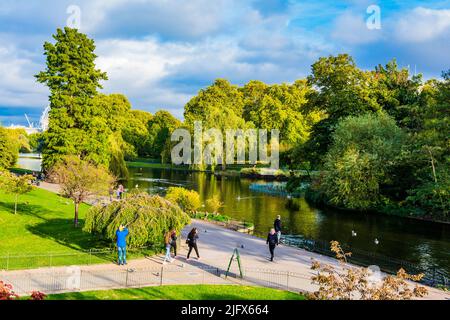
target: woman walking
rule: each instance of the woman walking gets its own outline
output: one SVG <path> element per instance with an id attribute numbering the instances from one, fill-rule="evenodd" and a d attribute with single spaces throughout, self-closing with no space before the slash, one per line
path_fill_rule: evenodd
<path id="1" fill-rule="evenodd" d="M 165 246 L 166 252 L 165 257 L 163 263 L 164 264 L 166 264 L 166 261 L 172 262 L 171 255 L 171 232 L 167 232 L 164 237 Z"/>
<path id="2" fill-rule="evenodd" d="M 187 237 L 186 243 L 188 244 L 189 250 L 187 255 L 187 259 L 188 261 L 193 248 L 195 250 L 197 257 L 198 261 L 200 259 L 200 255 L 199 254 L 197 245 L 197 241 L 199 237 L 197 228 L 193 228 L 190 232 Z"/>
<path id="3" fill-rule="evenodd" d="M 171 233 L 171 248 L 173 248 L 174 254 L 174 259 L 177 255 L 177 236 L 176 231 L 174 228 Z"/>

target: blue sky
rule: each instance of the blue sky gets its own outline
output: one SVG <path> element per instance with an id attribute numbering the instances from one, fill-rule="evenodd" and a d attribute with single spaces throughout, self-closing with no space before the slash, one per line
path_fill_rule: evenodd
<path id="1" fill-rule="evenodd" d="M 68 8 L 75 4 L 80 10 L 80 30 L 96 40 L 97 66 L 108 73 L 109 79 L 104 85 L 104 93 L 118 92 L 127 95 L 134 108 L 154 112 L 160 109 L 167 109 L 181 119 L 184 104 L 202 88 L 219 78 L 226 78 L 236 84 L 243 84 L 255 78 L 269 83 L 291 82 L 309 74 L 311 65 L 318 57 L 346 52 L 352 55 L 361 68 L 368 69 L 396 58 L 400 66 L 410 66 L 411 70 L 423 73 L 425 78 L 440 77 L 441 71 L 450 68 L 450 1 L 354 1 L 210 0 L 13 0 L 2 0 L 0 5 L 0 120 L 4 126 L 13 123 L 24 123 L 23 113 L 27 113 L 35 122 L 48 102 L 48 90 L 35 82 L 33 75 L 44 68 L 43 43 L 50 40 L 56 28 L 65 26 L 69 17 Z M 381 28 L 370 30 L 365 23 L 370 15 L 365 11 L 372 4 L 379 5 Z"/>

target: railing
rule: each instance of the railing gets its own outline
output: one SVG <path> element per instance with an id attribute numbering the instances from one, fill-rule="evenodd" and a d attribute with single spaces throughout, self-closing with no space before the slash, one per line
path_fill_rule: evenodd
<path id="1" fill-rule="evenodd" d="M 113 262 L 117 261 L 117 249 L 114 247 L 111 248 L 101 249 L 79 250 L 79 251 L 68 253 L 51 253 L 28 255 L 15 255 L 7 254 L 3 256 L 0 256 L 0 270 L 15 270 L 62 266 L 69 265 L 88 265 L 102 263 Z M 131 259 L 133 258 L 149 256 L 161 251 L 162 247 L 152 246 L 144 246 L 146 247 L 133 248 L 127 249 L 127 257 Z"/>
<path id="2" fill-rule="evenodd" d="M 222 269 L 209 267 L 202 268 L 198 267 L 194 268 L 184 267 L 180 268 L 164 267 L 158 268 L 103 270 L 83 270 L 77 267 L 68 267 L 64 270 L 39 272 L 0 272 L 0 280 L 12 285 L 15 292 L 20 295 L 26 295 L 34 291 L 40 291 L 48 294 L 83 291 L 128 288 L 169 285 L 197 285 L 202 284 L 225 285 L 243 285 L 267 287 L 297 292 L 301 291 L 306 278 L 298 274 L 286 271 L 279 271 L 267 269 L 261 269 L 247 268 L 243 269 L 243 278 L 236 272 L 232 272 L 225 278 L 226 271 Z"/>
<path id="3" fill-rule="evenodd" d="M 397 272 L 400 268 L 404 268 L 409 274 L 416 274 L 423 273 L 424 275 L 421 282 L 430 286 L 449 288 L 450 286 L 450 275 L 443 270 L 439 270 L 437 266 L 423 267 L 419 266 L 418 264 L 392 257 L 388 257 L 378 253 L 365 251 L 357 248 L 354 248 L 346 244 L 341 244 L 344 251 L 353 253 L 350 257 L 347 258 L 348 262 L 358 265 L 363 266 L 377 265 L 384 272 L 393 274 Z M 282 237 L 283 244 L 304 249 L 313 252 L 319 253 L 328 256 L 335 257 L 335 253 L 330 250 L 330 243 L 322 240 L 300 239 L 291 240 L 285 237 Z"/>

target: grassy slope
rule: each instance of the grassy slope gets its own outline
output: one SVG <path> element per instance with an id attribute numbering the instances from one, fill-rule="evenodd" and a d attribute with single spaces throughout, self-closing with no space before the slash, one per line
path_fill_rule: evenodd
<path id="1" fill-rule="evenodd" d="M 81 251 L 96 247 L 105 248 L 94 236 L 81 231 L 88 206 L 83 204 L 80 208 L 80 227 L 77 229 L 73 227 L 73 212 L 74 208 L 72 202 L 53 193 L 40 189 L 35 189 L 28 194 L 19 197 L 18 213 L 14 215 L 14 207 L 13 196 L 5 194 L 0 190 L 0 256 L 13 255 L 47 254 L 51 253 L 62 254 L 72 254 L 72 256 L 53 258 L 52 265 L 60 265 L 87 262 L 88 254 Z M 45 266 L 49 264 L 49 258 L 39 258 L 21 259 L 9 258 L 9 269 Z M 0 259 L 0 269 L 5 268 L 5 259 Z M 92 262 L 99 260 L 106 262 L 93 256 Z"/>
<path id="2" fill-rule="evenodd" d="M 294 293 L 266 288 L 228 285 L 197 285 L 193 286 L 187 285 L 176 285 L 174 286 L 150 287 L 142 288 L 124 289 L 68 293 L 51 295 L 46 299 L 53 300 L 64 300 L 68 299 L 83 300 L 182 300 L 224 300 L 228 299 L 237 300 L 303 300 L 304 296 Z"/>

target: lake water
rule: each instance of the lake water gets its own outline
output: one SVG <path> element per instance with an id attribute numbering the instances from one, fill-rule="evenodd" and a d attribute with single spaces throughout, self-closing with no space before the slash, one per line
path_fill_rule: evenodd
<path id="1" fill-rule="evenodd" d="M 408 261 L 419 264 L 423 270 L 433 266 L 450 275 L 450 225 L 447 225 L 377 214 L 350 213 L 327 209 L 317 209 L 307 203 L 303 198 L 290 199 L 249 191 L 250 184 L 254 182 L 265 183 L 260 181 L 230 177 L 219 179 L 211 174 L 205 173 L 143 168 L 130 168 L 130 178 L 122 183 L 129 189 L 137 187 L 153 194 L 164 194 L 166 189 L 171 186 L 181 186 L 198 191 L 203 202 L 217 194 L 224 204 L 221 212 L 236 219 L 254 222 L 256 234 L 265 234 L 273 225 L 273 221 L 277 214 L 281 215 L 284 229 L 283 233 L 315 240 L 329 241 L 334 240 L 350 245 L 353 250 L 362 250 L 376 254 Z M 24 166 L 29 166 L 33 168 L 40 166 L 39 159 L 25 159 L 21 157 L 20 163 Z M 352 237 L 352 229 L 357 233 L 356 237 Z M 378 245 L 374 243 L 376 237 L 379 241 Z M 373 264 L 379 262 L 374 259 Z"/>
<path id="2" fill-rule="evenodd" d="M 181 186 L 199 191 L 202 202 L 215 195 L 219 196 L 224 205 L 221 212 L 236 219 L 254 222 L 256 233 L 265 234 L 273 225 L 273 221 L 277 214 L 281 215 L 285 234 L 298 235 L 311 239 L 329 241 L 334 240 L 351 245 L 352 248 L 416 263 L 425 269 L 433 265 L 450 274 L 450 225 L 445 225 L 384 215 L 355 213 L 349 213 L 332 210 L 320 210 L 310 205 L 302 198 L 290 199 L 249 191 L 250 184 L 256 182 L 261 183 L 265 182 L 235 177 L 223 177 L 219 179 L 211 174 L 205 173 L 143 168 L 130 168 L 130 178 L 123 184 L 128 188 L 138 187 L 151 193 L 163 194 L 169 186 Z M 352 230 L 356 231 L 356 237 L 352 237 Z M 377 238 L 379 243 L 375 244 Z"/>
<path id="3" fill-rule="evenodd" d="M 41 158 L 40 154 L 34 153 L 30 153 L 26 154 L 20 154 L 19 157 L 17 165 L 20 168 L 27 169 L 35 171 L 40 171 L 41 169 L 41 162 L 40 158 Z"/>

